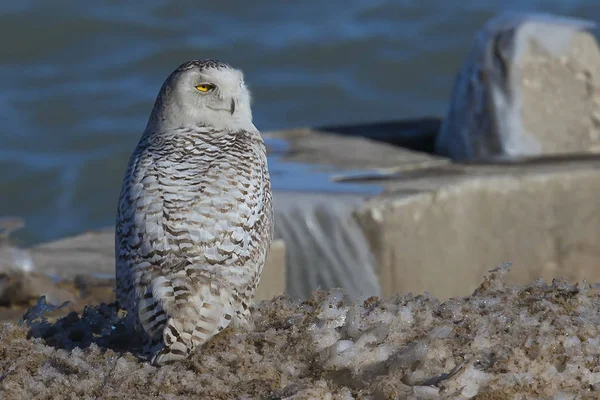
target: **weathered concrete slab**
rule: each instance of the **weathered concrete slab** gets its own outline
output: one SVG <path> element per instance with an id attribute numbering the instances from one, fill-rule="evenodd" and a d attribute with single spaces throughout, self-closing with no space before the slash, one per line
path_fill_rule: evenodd
<path id="1" fill-rule="evenodd" d="M 87 232 L 80 235 L 65 238 L 35 246 L 30 251 L 36 269 L 59 277 L 72 278 L 79 274 L 100 274 L 110 276 L 114 275 L 115 266 L 114 249 L 114 229 L 111 228 L 92 232 Z"/>
<path id="2" fill-rule="evenodd" d="M 33 247 L 30 251 L 35 267 L 38 271 L 65 278 L 72 279 L 76 276 L 94 274 L 110 277 L 114 275 L 114 229 L 106 229 L 98 231 L 86 233 Z M 268 299 L 285 291 L 285 247 L 282 241 L 274 241 L 268 261 L 265 267 L 262 279 L 257 292 L 257 300 Z"/>
<path id="3" fill-rule="evenodd" d="M 293 298 L 308 298 L 314 290 L 342 287 L 353 297 L 367 297 L 381 294 L 376 271 L 376 263 L 362 231 L 352 215 L 354 209 L 372 195 L 380 193 L 383 189 L 380 185 L 370 185 L 362 178 L 374 175 L 380 177 L 404 171 L 411 171 L 448 164 L 449 160 L 393 146 L 363 137 L 368 135 L 379 136 L 374 132 L 353 131 L 353 136 L 344 136 L 331 132 L 325 132 L 308 129 L 297 129 L 286 131 L 264 133 L 271 156 L 278 162 L 271 165 L 271 173 L 274 187 L 281 189 L 274 192 L 276 236 L 283 239 L 286 245 L 287 294 Z M 301 171 L 306 183 L 298 181 L 299 177 L 289 173 L 286 163 L 294 163 L 310 171 Z M 391 129 L 389 125 L 363 126 L 373 130 L 383 127 L 387 132 Z M 291 181 L 296 191 L 281 190 Z M 280 177 L 278 165 L 288 174 Z M 357 179 L 361 182 L 355 186 L 351 181 Z"/>
<path id="4" fill-rule="evenodd" d="M 257 290 L 256 299 L 257 301 L 266 300 L 285 293 L 286 287 L 286 247 L 283 240 L 276 240 L 272 243 L 267 263 L 264 268 L 261 281 Z"/>
<path id="5" fill-rule="evenodd" d="M 356 211 L 356 217 L 363 228 L 378 261 L 379 277 L 384 295 L 400 292 L 422 293 L 427 290 L 442 299 L 471 293 L 488 269 L 504 261 L 515 262 L 508 279 L 513 282 L 522 283 L 541 278 L 563 277 L 572 282 L 586 279 L 590 282 L 600 281 L 600 211 L 597 200 L 600 196 L 600 156 L 587 159 L 556 159 L 552 162 L 535 161 L 519 164 L 491 165 L 453 165 L 412 174 L 405 173 L 387 182 L 385 193 L 366 202 Z"/>
<path id="6" fill-rule="evenodd" d="M 391 146 L 383 142 L 359 136 L 358 132 L 354 132 L 354 136 L 345 136 L 332 131 L 326 132 L 306 128 L 266 133 L 262 135 L 269 139 L 274 138 L 285 140 L 287 146 L 280 153 L 284 161 L 291 162 L 300 162 L 322 170 L 337 172 L 352 170 L 389 171 L 424 168 L 449 163 L 448 159 L 396 146 Z M 368 124 L 364 129 L 369 129 Z M 337 129 L 343 130 L 343 126 Z M 367 136 L 368 132 L 363 133 Z"/>
<path id="7" fill-rule="evenodd" d="M 590 29 L 595 28 L 595 22 L 543 14 L 520 14 L 510 13 L 497 16 L 488 21 L 476 35 L 473 46 L 456 79 L 450 101 L 448 114 L 443 123 L 436 143 L 436 152 L 456 160 L 503 158 L 537 155 L 600 152 L 600 50 Z"/>

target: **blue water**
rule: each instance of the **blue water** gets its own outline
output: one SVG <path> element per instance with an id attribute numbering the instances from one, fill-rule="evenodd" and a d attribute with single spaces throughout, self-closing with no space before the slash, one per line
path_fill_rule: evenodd
<path id="1" fill-rule="evenodd" d="M 262 130 L 268 130 L 328 124 L 344 124 L 445 114 L 453 78 L 470 46 L 474 33 L 496 12 L 510 10 L 535 10 L 600 20 L 599 0 L 561 1 L 480 1 L 461 3 L 442 0 L 416 1 L 321 1 L 283 2 L 267 0 L 248 2 L 218 1 L 148 1 L 144 2 L 8 1 L 0 2 L 0 121 L 0 215 L 24 216 L 28 227 L 20 233 L 19 240 L 31 244 L 113 224 L 120 181 L 128 158 L 143 129 L 156 94 L 165 77 L 181 62 L 194 58 L 218 57 L 243 70 L 254 95 L 255 124 Z M 309 166 L 284 163 L 276 156 L 272 158 L 275 190 L 338 190 L 324 173 L 313 175 Z M 347 190 L 363 190 L 353 186 Z"/>

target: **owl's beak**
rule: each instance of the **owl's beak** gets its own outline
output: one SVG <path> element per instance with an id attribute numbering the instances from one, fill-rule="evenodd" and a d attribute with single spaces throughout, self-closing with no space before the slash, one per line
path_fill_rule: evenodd
<path id="1" fill-rule="evenodd" d="M 233 115 L 235 111 L 235 100 L 233 99 L 231 99 L 231 103 L 230 110 L 231 115 Z"/>

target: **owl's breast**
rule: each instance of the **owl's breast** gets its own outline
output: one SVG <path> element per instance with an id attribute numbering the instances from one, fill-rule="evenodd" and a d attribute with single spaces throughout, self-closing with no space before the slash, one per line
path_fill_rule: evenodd
<path id="1" fill-rule="evenodd" d="M 141 242 L 139 254 L 144 258 L 149 257 L 155 261 L 166 254 L 176 255 L 207 266 L 239 266 L 247 264 L 256 247 L 260 245 L 261 236 L 256 227 L 264 211 L 264 177 L 260 154 L 222 153 L 210 160 L 173 154 L 177 159 L 157 158 L 139 175 L 136 183 L 132 186 L 131 193 L 137 197 L 133 219 L 137 236 Z"/>

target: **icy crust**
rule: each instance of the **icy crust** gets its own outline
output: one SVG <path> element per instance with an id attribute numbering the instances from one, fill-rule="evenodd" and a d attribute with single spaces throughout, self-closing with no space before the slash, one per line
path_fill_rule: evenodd
<path id="1" fill-rule="evenodd" d="M 145 399 L 153 397 L 169 399 L 203 398 L 210 399 L 469 399 L 600 398 L 600 378 L 599 289 L 586 284 L 572 285 L 557 280 L 550 284 L 539 281 L 522 288 L 503 283 L 504 268 L 492 273 L 470 297 L 452 299 L 443 303 L 430 296 L 398 295 L 388 299 L 371 298 L 360 304 L 348 304 L 341 291 L 315 292 L 307 302 L 299 303 L 280 297 L 259 304 L 254 312 L 256 327 L 252 332 L 225 330 L 184 363 L 155 368 L 135 354 L 136 345 L 121 323 L 122 316 L 112 304 L 89 307 L 81 314 L 71 313 L 55 322 L 45 321 L 37 312 L 47 306 L 41 304 L 26 317 L 30 327 L 5 324 L 0 328 L 0 399 L 67 398 Z"/>

